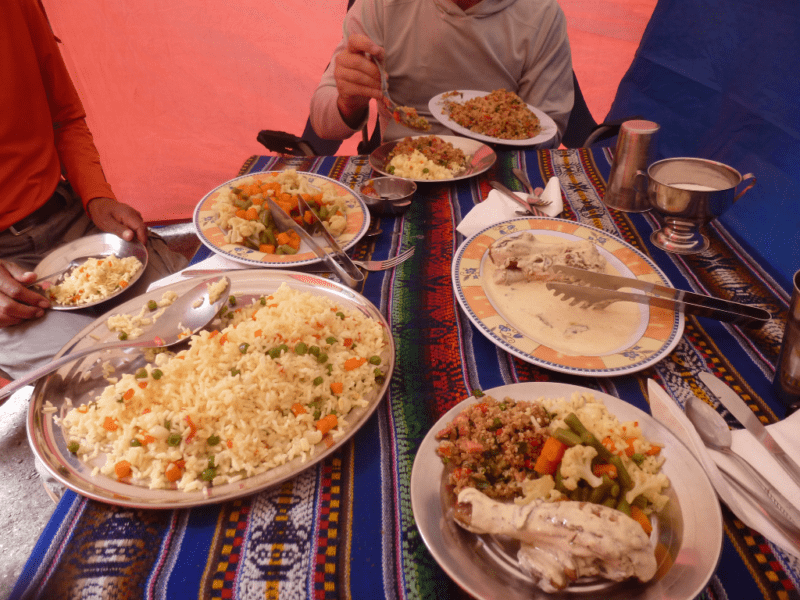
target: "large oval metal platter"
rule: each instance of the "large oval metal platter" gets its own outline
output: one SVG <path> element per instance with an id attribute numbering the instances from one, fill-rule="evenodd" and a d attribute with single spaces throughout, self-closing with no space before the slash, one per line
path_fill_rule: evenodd
<path id="1" fill-rule="evenodd" d="M 284 283 L 295 289 L 329 298 L 341 306 L 357 311 L 381 323 L 388 343 L 382 354 L 381 370 L 386 374 L 383 384 L 369 395 L 367 407 L 352 409 L 347 418 L 349 425 L 344 434 L 329 447 L 321 441 L 315 448 L 315 454 L 305 462 L 298 458 L 261 474 L 232 483 L 208 488 L 204 491 L 185 492 L 175 489 L 157 489 L 121 482 L 100 474 L 92 475 L 92 466 L 79 460 L 67 450 L 67 441 L 61 428 L 54 420 L 54 416 L 63 416 L 69 408 L 94 399 L 108 384 L 103 375 L 103 363 L 110 362 L 118 373 L 134 373 L 146 363 L 139 350 L 114 350 L 85 357 L 67 365 L 37 383 L 31 398 L 27 420 L 28 437 L 32 450 L 50 472 L 63 484 L 78 493 L 93 499 L 127 507 L 173 509 L 220 502 L 248 495 L 280 483 L 311 467 L 338 449 L 363 425 L 376 408 L 388 387 L 395 363 L 395 349 L 389 326 L 380 312 L 369 300 L 345 286 L 320 277 L 298 272 L 250 269 L 225 273 L 231 279 L 231 293 L 237 297 L 239 305 L 273 292 Z M 116 339 L 116 334 L 108 331 L 106 319 L 113 314 L 137 314 L 149 300 L 159 300 L 167 289 L 182 294 L 197 285 L 202 279 L 193 278 L 157 289 L 130 300 L 98 319 L 75 336 L 59 354 Z"/>
<path id="2" fill-rule="evenodd" d="M 653 261 L 631 245 L 616 237 L 596 228 L 570 221 L 546 217 L 516 218 L 490 226 L 468 238 L 457 248 L 452 265 L 452 277 L 456 298 L 470 320 L 482 334 L 502 349 L 530 363 L 556 371 L 585 376 L 612 376 L 628 374 L 642 370 L 658 362 L 671 352 L 680 340 L 685 324 L 682 312 L 636 304 L 639 317 L 638 326 L 620 346 L 602 354 L 572 355 L 558 351 L 553 340 L 532 338 L 522 333 L 524 329 L 522 320 L 530 317 L 520 314 L 508 314 L 495 306 L 484 286 L 490 247 L 499 240 L 525 232 L 576 241 L 588 240 L 596 246 L 599 252 L 620 275 L 667 286 L 671 283 Z"/>
<path id="3" fill-rule="evenodd" d="M 67 267 L 73 261 L 84 262 L 91 257 L 96 258 L 115 256 L 119 258 L 135 257 L 142 263 L 141 267 L 131 278 L 126 287 L 121 287 L 101 299 L 86 303 L 74 305 L 51 302 L 52 309 L 65 311 L 82 309 L 98 305 L 118 296 L 130 288 L 142 275 L 147 267 L 149 255 L 146 247 L 138 241 L 127 241 L 111 233 L 102 233 L 80 238 L 57 248 L 47 255 L 35 268 L 37 278 L 48 277 L 36 285 L 46 292 L 51 286 L 61 282 L 70 272 L 61 273 L 51 277 L 47 276 Z"/>
<path id="4" fill-rule="evenodd" d="M 468 160 L 467 168 L 450 178 L 444 179 L 423 179 L 405 178 L 420 183 L 450 182 L 469 178 L 485 172 L 498 160 L 495 151 L 482 142 L 460 136 L 436 135 L 442 140 L 451 144 L 464 153 Z M 372 152 L 369 157 L 370 166 L 376 171 L 386 176 L 401 177 L 388 171 L 389 155 L 401 140 L 394 140 L 383 144 Z M 412 139 L 430 136 L 411 136 Z"/>
<path id="5" fill-rule="evenodd" d="M 542 600 L 556 598 L 619 600 L 692 600 L 700 594 L 715 571 L 721 555 L 723 533 L 721 509 L 712 486 L 702 467 L 687 448 L 667 429 L 646 413 L 618 398 L 585 388 L 565 384 L 532 382 L 502 386 L 484 392 L 493 397 L 533 401 L 543 397 L 555 398 L 570 397 L 574 393 L 589 392 L 602 401 L 620 421 L 637 421 L 645 437 L 663 445 L 664 464 L 661 471 L 670 478 L 670 487 L 664 491 L 669 498 L 667 506 L 655 520 L 651 538 L 658 565 L 657 573 L 650 582 L 628 581 L 618 583 L 591 578 L 580 579 L 560 594 L 551 595 L 538 588 L 530 577 L 519 569 L 516 557 L 516 545 L 501 536 L 477 535 L 467 531 L 453 521 L 453 501 L 446 489 L 445 467 L 436 452 L 437 445 L 436 434 L 468 405 L 480 401 L 473 396 L 452 408 L 431 428 L 419 447 L 411 473 L 411 503 L 417 526 L 428 549 L 445 572 L 463 589 L 476 598 L 483 600 Z"/>
<path id="6" fill-rule="evenodd" d="M 217 254 L 234 261 L 254 267 L 291 268 L 318 263 L 322 261 L 304 241 L 296 254 L 290 255 L 267 254 L 240 244 L 233 244 L 226 241 L 224 232 L 216 222 L 217 215 L 213 206 L 233 187 L 260 181 L 281 172 L 279 171 L 265 171 L 237 177 L 213 189 L 198 203 L 193 214 L 193 220 L 198 236 L 203 244 Z M 348 208 L 347 224 L 343 233 L 338 236 L 337 241 L 345 251 L 353 247 L 367 232 L 370 222 L 370 214 L 364 201 L 350 188 L 334 179 L 313 173 L 297 171 L 299 175 L 310 184 L 318 187 L 323 184 L 331 184 L 335 189 L 337 195 L 342 197 Z M 320 244 L 324 247 L 328 244 L 320 238 Z"/>

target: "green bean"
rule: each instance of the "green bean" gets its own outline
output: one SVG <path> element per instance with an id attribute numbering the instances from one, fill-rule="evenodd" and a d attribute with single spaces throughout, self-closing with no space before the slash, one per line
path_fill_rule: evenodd
<path id="1" fill-rule="evenodd" d="M 267 228 L 264 232 L 266 240 L 268 241 L 266 243 L 277 246 L 277 241 L 274 232 L 271 228 Z"/>
<path id="2" fill-rule="evenodd" d="M 554 479 L 555 485 L 555 489 L 562 493 L 562 494 L 569 495 L 569 490 L 564 486 L 562 473 L 561 472 L 561 465 L 560 462 L 557 468 Z"/>
<path id="3" fill-rule="evenodd" d="M 617 504 L 617 500 L 614 496 L 610 496 L 603 500 L 602 505 L 607 507 L 610 508 L 616 509 Z"/>
<path id="4" fill-rule="evenodd" d="M 328 210 L 326 206 L 322 206 L 319 210 L 319 215 L 318 215 L 321 220 L 327 218 L 328 214 Z"/>
<path id="5" fill-rule="evenodd" d="M 615 509 L 619 510 L 629 516 L 631 516 L 631 508 L 630 504 L 626 501 L 624 497 L 619 500 Z"/>
<path id="6" fill-rule="evenodd" d="M 296 249 L 292 247 L 287 244 L 283 244 L 278 246 L 277 250 L 282 254 L 284 254 L 293 255 L 297 253 L 297 249 Z"/>
<path id="7" fill-rule="evenodd" d="M 614 455 L 585 427 L 574 413 L 570 413 L 564 420 L 567 425 L 580 437 L 583 444 L 589 446 L 594 447 L 597 451 L 597 455 L 606 462 L 611 462 L 611 459 Z"/>
<path id="8" fill-rule="evenodd" d="M 554 437 L 561 442 L 571 447 L 573 446 L 580 445 L 582 441 L 580 436 L 568 429 L 564 428 L 559 428 L 553 433 L 553 437 Z"/>
<path id="9" fill-rule="evenodd" d="M 649 503 L 646 497 L 640 494 L 635 498 L 631 504 L 632 506 L 636 506 L 641 509 L 645 509 Z"/>
<path id="10" fill-rule="evenodd" d="M 622 491 L 632 489 L 633 483 L 631 478 L 620 457 L 615 455 L 612 455 L 608 462 L 617 468 L 617 479 Z"/>
<path id="11" fill-rule="evenodd" d="M 609 495 L 610 491 L 614 484 L 614 483 L 605 473 L 602 477 L 602 482 L 596 487 L 592 489 L 589 497 L 589 501 L 596 504 L 602 504 L 603 500 Z"/>

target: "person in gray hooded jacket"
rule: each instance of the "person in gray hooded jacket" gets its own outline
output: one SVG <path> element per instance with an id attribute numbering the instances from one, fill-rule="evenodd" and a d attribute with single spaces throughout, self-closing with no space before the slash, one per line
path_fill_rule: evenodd
<path id="1" fill-rule="evenodd" d="M 540 109 L 557 122 L 558 134 L 546 145 L 556 148 L 565 129 L 573 103 L 572 64 L 565 17 L 556 0 L 356 0 L 344 19 L 344 34 L 311 100 L 311 125 L 322 139 L 346 139 L 361 129 L 367 119 L 370 99 L 382 99 L 379 71 L 368 55 L 383 61 L 388 77 L 389 94 L 396 104 L 413 108 L 432 123 L 431 133 L 452 133 L 432 118 L 427 102 L 438 94 L 456 89 L 490 91 L 501 88 L 514 92 L 527 103 Z M 382 103 L 377 103 L 384 142 L 417 133 L 395 122 Z"/>

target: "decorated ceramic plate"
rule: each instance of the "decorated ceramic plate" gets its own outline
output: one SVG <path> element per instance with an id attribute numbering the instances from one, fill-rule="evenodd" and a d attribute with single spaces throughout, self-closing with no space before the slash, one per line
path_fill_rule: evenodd
<path id="1" fill-rule="evenodd" d="M 207 194 L 196 207 L 193 216 L 193 221 L 199 237 L 203 244 L 216 253 L 234 261 L 255 267 L 290 268 L 317 263 L 322 261 L 303 241 L 295 254 L 277 254 L 261 252 L 257 249 L 236 243 L 229 243 L 225 238 L 226 233 L 217 222 L 218 218 L 217 202 L 223 202 L 233 187 L 269 180 L 282 171 L 266 171 L 238 177 L 219 186 Z M 370 218 L 367 208 L 362 199 L 348 187 L 334 179 L 308 172 L 297 172 L 298 176 L 311 186 L 317 188 L 327 184 L 332 186 L 333 193 L 342 199 L 347 207 L 346 224 L 344 231 L 336 239 L 345 251 L 353 247 L 365 234 L 369 226 Z"/>
<path id="2" fill-rule="evenodd" d="M 77 268 L 91 258 L 100 259 L 113 256 L 120 259 L 132 257 L 137 259 L 142 265 L 124 285 L 120 285 L 102 297 L 91 301 L 79 304 L 66 304 L 51 301 L 51 309 L 65 311 L 82 309 L 98 305 L 122 294 L 142 276 L 148 264 L 148 251 L 144 245 L 136 241 L 129 242 L 111 233 L 102 233 L 81 238 L 57 248 L 49 254 L 37 265 L 35 272 L 39 281 L 35 286 L 45 293 L 54 285 L 59 284 Z"/>
<path id="3" fill-rule="evenodd" d="M 511 146 L 532 146 L 542 144 L 552 139 L 557 133 L 557 127 L 552 118 L 538 108 L 528 105 L 529 110 L 534 113 L 540 122 L 541 130 L 536 136 L 524 139 L 507 139 L 494 137 L 473 131 L 459 124 L 451 119 L 445 107 L 448 102 L 464 103 L 474 98 L 486 96 L 490 92 L 470 90 L 456 90 L 443 93 L 433 97 L 429 102 L 429 110 L 436 119 L 455 133 L 486 142 Z"/>
<path id="4" fill-rule="evenodd" d="M 90 404 L 108 385 L 109 368 L 114 367 L 113 376 L 138 373 L 146 363 L 141 350 L 117 349 L 89 355 L 66 365 L 37 383 L 30 401 L 27 425 L 29 442 L 35 454 L 62 484 L 82 495 L 112 504 L 138 508 L 174 509 L 220 502 L 252 494 L 287 480 L 322 460 L 340 447 L 363 425 L 374 411 L 388 387 L 395 361 L 395 349 L 388 324 L 377 308 L 363 296 L 340 284 L 308 274 L 290 271 L 247 269 L 226 272 L 231 281 L 231 294 L 237 298 L 237 305 L 242 306 L 274 292 L 284 283 L 293 289 L 326 298 L 347 309 L 358 312 L 380 324 L 386 342 L 378 367 L 384 375 L 383 382 L 365 396 L 368 405 L 350 409 L 345 418 L 348 424 L 340 438 L 324 439 L 313 447 L 314 453 L 306 457 L 299 456 L 264 472 L 232 482 L 192 491 L 183 491 L 176 488 L 151 489 L 143 482 L 127 481 L 92 472 L 107 459 L 103 451 L 89 462 L 84 462 L 69 451 L 67 435 L 55 418 L 64 416 L 70 408 Z M 110 331 L 106 323 L 110 315 L 137 315 L 150 300 L 160 300 L 165 291 L 185 292 L 198 284 L 199 279 L 193 278 L 156 289 L 126 302 L 95 321 L 73 338 L 58 355 L 106 342 L 117 341 L 117 333 Z M 208 329 L 221 328 L 213 322 Z"/>
<path id="5" fill-rule="evenodd" d="M 437 137 L 459 149 L 467 156 L 468 164 L 466 170 L 457 173 L 451 178 L 434 180 L 403 177 L 417 182 L 455 181 L 472 177 L 487 171 L 497 160 L 497 155 L 491 148 L 482 142 L 457 136 L 437 135 Z M 389 155 L 401 140 L 395 140 L 383 144 L 371 153 L 369 159 L 371 168 L 384 175 L 397 177 L 401 176 L 389 172 Z M 414 139 L 427 136 L 410 136 Z"/>
<path id="6" fill-rule="evenodd" d="M 530 235 L 547 243 L 590 242 L 605 261 L 609 273 L 669 286 L 668 278 L 650 259 L 629 244 L 601 230 L 569 221 L 544 217 L 531 217 L 510 220 L 488 227 L 465 240 L 457 250 L 452 266 L 452 276 L 456 297 L 472 323 L 496 345 L 530 363 L 560 372 L 588 376 L 613 376 L 633 373 L 653 365 L 672 351 L 679 341 L 684 329 L 684 318 L 681 312 L 628 302 L 616 302 L 603 309 L 580 308 L 557 298 L 539 282 L 505 285 L 498 284 L 495 275 L 496 268 L 489 256 L 489 248 L 500 241 L 512 238 L 524 239 Z"/>
<path id="7" fill-rule="evenodd" d="M 412 470 L 410 487 L 412 508 L 417 526 L 428 549 L 445 572 L 463 589 L 477 599 L 538 600 L 561 598 L 619 600 L 654 600 L 658 599 L 693 600 L 703 591 L 717 566 L 721 554 L 723 535 L 721 510 L 713 488 L 702 467 L 685 446 L 667 429 L 646 413 L 618 398 L 582 387 L 556 383 L 531 382 L 502 386 L 484 392 L 494 398 L 532 401 L 542 397 L 567 398 L 578 392 L 591 392 L 621 421 L 637 421 L 645 437 L 663 446 L 661 454 L 665 459 L 662 471 L 670 480 L 670 486 L 664 490 L 670 501 L 654 520 L 651 539 L 658 567 L 655 577 L 646 583 L 635 581 L 611 582 L 594 578 L 579 579 L 560 594 L 551 595 L 538 588 L 532 578 L 518 568 L 516 546 L 501 536 L 472 534 L 456 524 L 453 518 L 453 498 L 447 487 L 445 467 L 436 452 L 439 443 L 435 436 L 466 407 L 480 401 L 471 397 L 452 408 L 432 427 L 419 446 Z"/>

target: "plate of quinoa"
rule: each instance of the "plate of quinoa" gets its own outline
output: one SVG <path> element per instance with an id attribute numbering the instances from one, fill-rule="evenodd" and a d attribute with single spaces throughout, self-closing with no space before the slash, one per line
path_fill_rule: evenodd
<path id="1" fill-rule="evenodd" d="M 522 508 L 534 504 L 554 507 L 601 504 L 613 513 L 634 509 L 631 520 L 644 530 L 645 548 L 648 538 L 656 563 L 655 573 L 649 581 L 630 579 L 611 581 L 595 576 L 570 581 L 567 590 L 573 597 L 612 600 L 653 600 L 664 597 L 691 600 L 700 593 L 713 573 L 719 559 L 723 537 L 721 510 L 707 476 L 693 455 L 672 433 L 644 412 L 618 398 L 586 388 L 564 384 L 531 382 L 508 385 L 477 393 L 453 407 L 436 422 L 420 444 L 411 473 L 411 502 L 418 529 L 434 558 L 459 586 L 478 599 L 496 598 L 500 592 L 510 600 L 558 598 L 547 591 L 519 565 L 520 542 L 512 536 L 471 532 L 456 523 L 462 508 L 457 495 L 462 490 L 474 496 L 476 490 L 494 502 Z M 563 438 L 562 454 L 552 453 L 549 440 Z M 616 494 L 614 502 L 629 498 L 628 506 L 611 507 L 608 494 Z M 621 469 L 611 479 L 609 463 Z M 618 484 L 614 491 L 608 481 Z"/>
<path id="2" fill-rule="evenodd" d="M 557 135 L 557 127 L 554 121 L 543 111 L 524 102 L 515 93 L 502 89 L 489 92 L 472 90 L 453 90 L 434 96 L 429 102 L 429 108 L 433 116 L 444 125 L 456 133 L 486 142 L 517 146 L 532 146 L 546 143 Z"/>
<path id="3" fill-rule="evenodd" d="M 489 146 L 476 140 L 457 136 L 437 135 L 413 136 L 385 143 L 371 153 L 369 159 L 371 168 L 384 175 L 405 178 L 417 182 L 436 181 L 454 181 L 479 175 L 489 169 L 496 161 L 497 155 Z"/>

